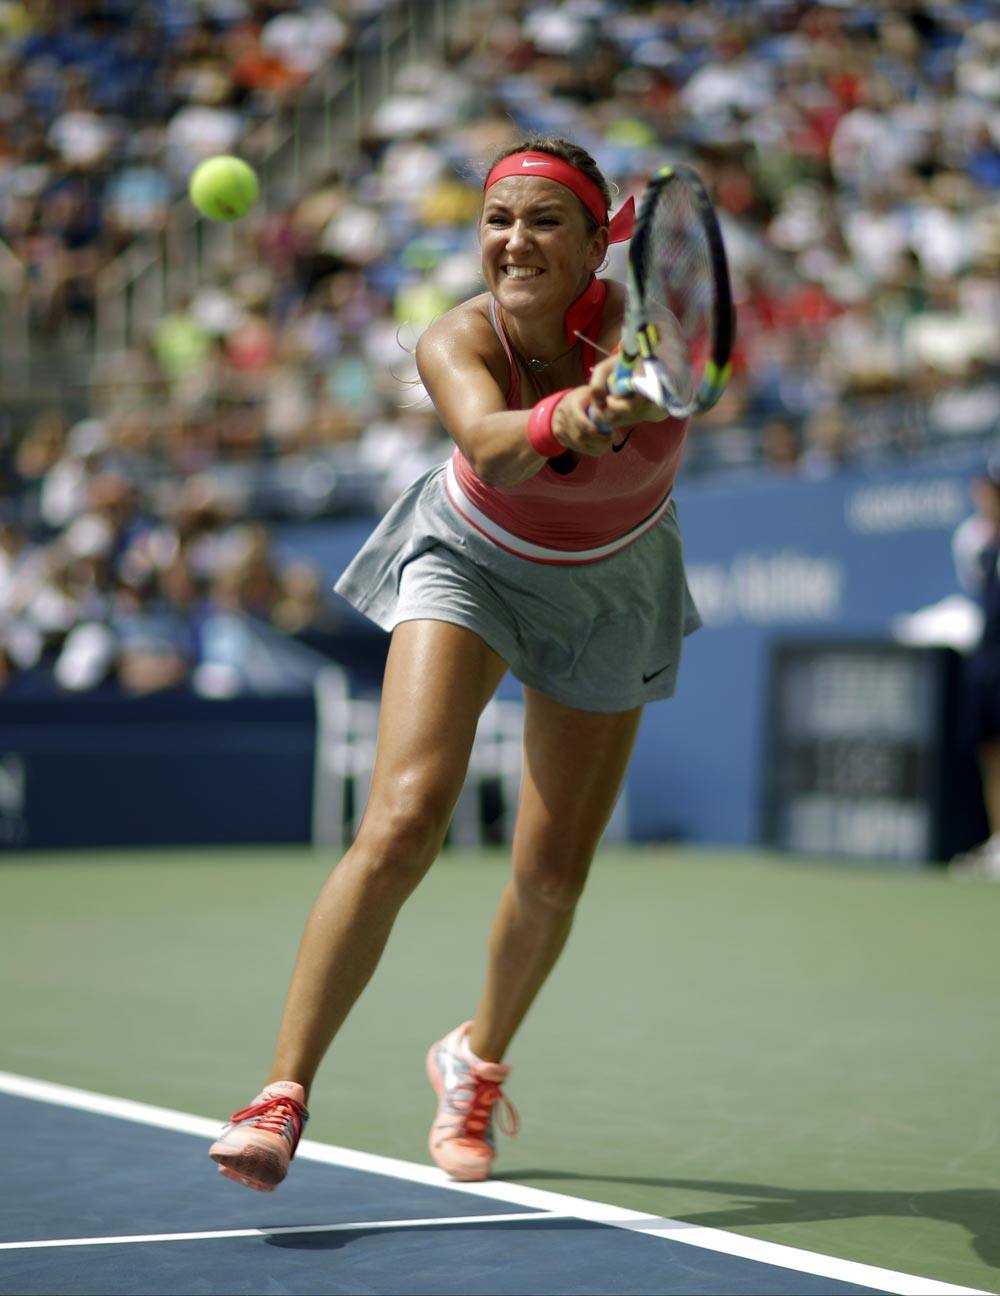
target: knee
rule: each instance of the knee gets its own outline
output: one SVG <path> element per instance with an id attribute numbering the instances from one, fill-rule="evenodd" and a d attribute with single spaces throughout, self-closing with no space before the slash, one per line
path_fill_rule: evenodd
<path id="1" fill-rule="evenodd" d="M 590 858 L 573 855 L 550 855 L 543 859 L 515 865 L 514 880 L 520 902 L 528 906 L 568 912 L 573 910 L 581 897 L 589 872 Z"/>
<path id="2" fill-rule="evenodd" d="M 380 881 L 403 884 L 412 888 L 424 875 L 441 849 L 450 817 L 450 803 L 431 789 L 398 787 L 391 797 L 368 805 L 355 844 L 355 851 L 359 853 L 369 874 Z"/>

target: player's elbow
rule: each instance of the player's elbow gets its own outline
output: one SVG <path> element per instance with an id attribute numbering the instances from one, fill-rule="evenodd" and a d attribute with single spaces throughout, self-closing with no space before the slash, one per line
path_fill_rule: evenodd
<path id="1" fill-rule="evenodd" d="M 517 480 L 511 475 L 510 470 L 498 456 L 486 454 L 477 454 L 470 459 L 471 466 L 477 477 L 487 485 L 496 486 L 505 486 L 513 484 Z"/>
<path id="2" fill-rule="evenodd" d="M 531 476 L 537 469 L 537 464 L 525 463 L 525 454 L 514 451 L 508 446 L 504 446 L 488 435 L 477 436 L 475 427 L 462 439 L 461 452 L 477 477 L 488 485 L 501 487 L 515 485 Z M 536 456 L 530 454 L 529 459 L 534 460 Z"/>
<path id="3" fill-rule="evenodd" d="M 538 468 L 538 464 L 525 464 L 520 455 L 516 458 L 496 452 L 481 451 L 470 455 L 467 452 L 466 457 L 473 471 L 480 480 L 489 486 L 504 487 L 516 485 L 534 475 Z"/>

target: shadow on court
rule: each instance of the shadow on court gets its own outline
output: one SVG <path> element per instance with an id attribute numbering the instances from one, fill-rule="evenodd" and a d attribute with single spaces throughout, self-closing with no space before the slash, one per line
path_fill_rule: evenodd
<path id="1" fill-rule="evenodd" d="M 367 1239 L 383 1233 L 395 1238 L 401 1234 L 399 1228 L 389 1228 L 359 1224 L 358 1228 L 336 1233 L 289 1233 L 278 1235 L 266 1235 L 263 1240 L 270 1246 L 286 1249 L 306 1251 L 335 1251 L 347 1246 L 356 1241 L 361 1234 Z M 487 1224 L 491 1234 L 530 1231 L 535 1235 L 545 1231 L 564 1231 L 568 1228 L 581 1228 L 580 1222 L 561 1219 L 550 1221 L 541 1218 L 536 1221 L 511 1221 Z M 424 1238 L 439 1231 L 454 1235 L 457 1231 L 470 1226 L 449 1223 L 437 1226 L 432 1224 L 421 1225 L 419 1232 Z"/>
<path id="2" fill-rule="evenodd" d="M 908 1192 L 793 1189 L 755 1183 L 693 1179 L 587 1175 L 550 1170 L 530 1169 L 501 1176 L 510 1182 L 527 1181 L 615 1183 L 666 1189 L 687 1189 L 749 1199 L 721 1209 L 671 1213 L 671 1218 L 705 1227 L 737 1230 L 761 1225 L 784 1224 L 881 1216 L 911 1219 L 934 1219 L 959 1225 L 970 1233 L 975 1254 L 989 1266 L 1000 1269 L 1000 1190 L 990 1188 Z"/>

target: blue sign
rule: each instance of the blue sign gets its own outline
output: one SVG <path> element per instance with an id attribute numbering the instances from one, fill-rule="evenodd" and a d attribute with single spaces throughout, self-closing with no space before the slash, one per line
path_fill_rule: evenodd
<path id="1" fill-rule="evenodd" d="M 681 481 L 677 495 L 690 583 L 706 627 L 686 642 L 676 698 L 646 711 L 628 786 L 633 834 L 637 839 L 672 839 L 750 845 L 760 842 L 770 653 L 776 643 L 797 639 L 892 638 L 891 621 L 956 593 L 957 585 L 950 547 L 953 530 L 970 513 L 969 481 L 980 457 L 967 452 L 917 466 L 842 472 L 824 479 L 743 476 Z"/>

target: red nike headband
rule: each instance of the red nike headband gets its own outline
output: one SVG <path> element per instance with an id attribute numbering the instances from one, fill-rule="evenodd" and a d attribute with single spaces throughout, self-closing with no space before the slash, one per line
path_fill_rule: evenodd
<path id="1" fill-rule="evenodd" d="M 511 155 L 498 162 L 487 175 L 484 185 L 484 192 L 500 180 L 515 175 L 550 179 L 571 190 L 583 204 L 599 226 L 609 226 L 609 243 L 625 242 L 632 236 L 635 218 L 635 201 L 631 197 L 610 220 L 604 197 L 599 186 L 583 172 L 563 159 L 546 152 L 528 151 Z"/>

